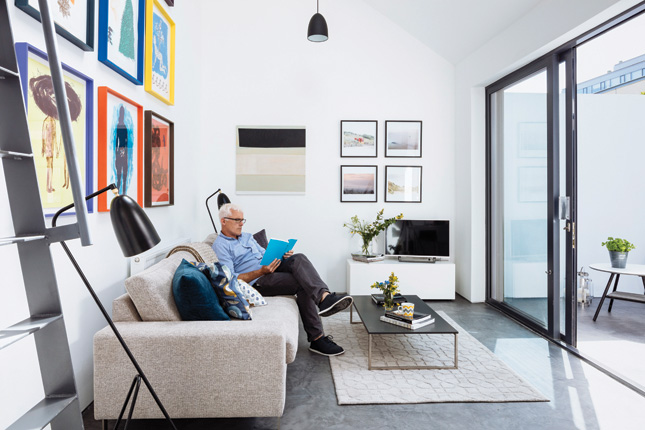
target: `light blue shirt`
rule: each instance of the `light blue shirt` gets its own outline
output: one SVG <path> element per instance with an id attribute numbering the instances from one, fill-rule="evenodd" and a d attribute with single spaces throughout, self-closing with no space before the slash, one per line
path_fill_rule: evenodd
<path id="1" fill-rule="evenodd" d="M 220 263 L 229 267 L 235 276 L 257 270 L 261 268 L 261 261 L 265 251 L 257 242 L 250 233 L 243 232 L 238 238 L 231 238 L 220 233 L 214 242 L 212 247 L 218 258 Z M 257 278 L 249 283 L 254 284 Z"/>

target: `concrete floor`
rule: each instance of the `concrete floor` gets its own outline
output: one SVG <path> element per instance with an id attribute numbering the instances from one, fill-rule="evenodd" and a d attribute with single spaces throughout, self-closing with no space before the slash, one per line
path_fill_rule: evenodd
<path id="1" fill-rule="evenodd" d="M 328 359 L 310 352 L 302 329 L 297 360 L 288 366 L 286 404 L 282 418 L 209 419 L 175 420 L 179 430 L 232 429 L 298 429 L 390 429 L 394 427 L 421 429 L 520 429 L 524 430 L 537 429 L 600 429 L 643 430 L 645 420 L 645 398 L 625 387 L 599 371 L 522 327 L 485 304 L 472 304 L 459 297 L 456 301 L 429 302 L 435 310 L 442 310 L 493 352 L 516 372 L 552 400 L 544 403 L 445 403 L 434 404 L 337 406 L 336 398 Z M 170 427 L 161 420 L 139 420 L 130 425 L 130 429 L 163 429 Z M 101 429 L 101 423 L 93 420 L 91 405 L 84 413 L 85 428 L 89 430 Z M 618 315 L 616 304 L 611 314 Z"/>

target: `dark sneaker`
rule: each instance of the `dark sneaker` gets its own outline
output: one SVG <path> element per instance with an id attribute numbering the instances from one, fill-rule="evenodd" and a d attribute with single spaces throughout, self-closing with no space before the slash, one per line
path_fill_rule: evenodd
<path id="1" fill-rule="evenodd" d="M 319 310 L 318 314 L 322 317 L 327 317 L 345 309 L 350 306 L 353 302 L 353 298 L 346 294 L 342 294 L 330 293 L 318 306 L 320 310 Z"/>
<path id="2" fill-rule="evenodd" d="M 345 352 L 343 348 L 339 346 L 334 342 L 332 341 L 333 337 L 331 336 L 322 336 L 322 337 L 314 341 L 310 344 L 309 350 L 315 353 L 326 356 L 334 356 L 342 354 Z"/>

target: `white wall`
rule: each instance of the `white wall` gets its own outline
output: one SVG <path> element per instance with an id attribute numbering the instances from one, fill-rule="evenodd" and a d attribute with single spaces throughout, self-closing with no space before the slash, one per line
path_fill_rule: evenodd
<path id="1" fill-rule="evenodd" d="M 307 24 L 315 11 L 315 2 L 284 0 L 272 3 L 256 0 L 231 2 L 200 2 L 202 35 L 209 48 L 199 60 L 202 77 L 201 111 L 193 123 L 201 128 L 202 140 L 199 153 L 205 164 L 200 196 L 206 197 L 220 186 L 233 202 L 241 204 L 248 220 L 244 230 L 253 232 L 265 227 L 269 236 L 300 239 L 294 251 L 307 253 L 332 291 L 346 291 L 345 260 L 351 252 L 360 249 L 359 238 L 352 238 L 343 224 L 356 214 L 363 219 L 373 219 L 377 211 L 384 207 L 387 218 L 401 212 L 408 218 L 443 219 L 454 221 L 454 67 L 400 28 L 360 0 L 326 1 L 319 4 L 329 26 L 329 41 L 314 44 L 306 39 Z M 307 130 L 306 165 L 306 194 L 297 196 L 235 195 L 235 155 L 236 129 L 237 125 L 305 125 Z M 423 159 L 384 158 L 384 120 L 409 119 L 423 121 Z M 384 165 L 423 165 L 423 202 L 419 204 L 384 203 Z M 340 158 L 340 121 L 353 119 L 378 120 L 378 158 Z M 340 165 L 378 165 L 378 203 L 340 203 Z M 206 210 L 199 208 L 197 229 L 204 235 L 212 231 Z"/>
<path id="2" fill-rule="evenodd" d="M 189 77 L 195 65 L 185 60 L 197 58 L 191 25 L 187 25 L 194 17 L 186 18 L 187 13 L 194 13 L 181 2 L 177 6 L 168 10 L 177 25 L 176 105 L 169 107 L 144 91 L 143 86 L 136 86 L 97 61 L 97 51 L 85 52 L 58 36 L 59 57 L 67 64 L 94 79 L 96 101 L 96 87 L 105 85 L 143 105 L 144 109 L 150 109 L 176 122 L 175 137 L 176 146 L 175 153 L 175 206 L 145 209 L 162 238 L 161 246 L 183 237 L 198 237 L 194 227 L 195 209 L 199 196 L 195 195 L 193 178 L 190 174 L 194 161 L 194 154 L 199 133 L 192 126 L 191 112 L 198 84 Z M 92 401 L 92 336 L 106 324 L 59 244 L 51 246 L 81 403 L 83 408 Z M 111 309 L 112 299 L 124 292 L 123 281 L 128 273 L 127 261 L 122 255 L 113 233 L 108 213 L 95 213 L 88 215 L 94 246 L 81 248 L 78 240 L 69 242 L 70 247 L 107 309 Z M 2 351 L 0 355 L 0 402 L 3 406 L 0 416 L 0 428 L 4 428 L 42 398 L 42 387 L 32 339 L 27 338 Z M 0 247 L 3 293 L 0 302 L 0 327 L 4 328 L 29 317 L 15 246 Z M 27 42 L 44 51 L 45 47 L 40 23 L 8 2 L 15 42 Z M 0 180 L 0 237 L 13 236 L 13 229 L 6 194 L 5 181 Z M 94 108 L 94 146 L 97 141 L 96 131 L 97 109 L 95 100 Z"/>
<path id="3" fill-rule="evenodd" d="M 610 275 L 606 273 L 589 270 L 589 265 L 595 263 L 609 263 L 608 251 L 600 245 L 608 236 L 624 238 L 635 244 L 637 248 L 629 253 L 628 264 L 645 264 L 645 231 L 642 221 L 645 210 L 645 190 L 642 186 L 642 162 L 645 158 L 645 147 L 642 143 L 645 135 L 645 95 L 604 95 L 578 95 L 578 269 L 583 265 L 594 282 L 594 295 L 600 297 Z M 643 294 L 643 284 L 640 278 L 632 276 L 621 276 L 618 289 Z"/>
<path id="4" fill-rule="evenodd" d="M 545 0 L 503 32 L 487 42 L 482 47 L 456 66 L 456 125 L 457 123 L 455 149 L 458 156 L 455 163 L 456 197 L 456 219 L 458 227 L 456 234 L 457 288 L 457 292 L 472 302 L 485 301 L 486 276 L 485 173 L 485 86 L 535 59 L 636 4 L 638 0 L 575 0 L 569 1 Z"/>

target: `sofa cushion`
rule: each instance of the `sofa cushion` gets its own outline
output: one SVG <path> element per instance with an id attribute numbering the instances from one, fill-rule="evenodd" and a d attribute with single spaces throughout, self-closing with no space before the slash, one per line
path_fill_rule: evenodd
<path id="1" fill-rule="evenodd" d="M 268 240 L 267 238 L 265 229 L 263 229 L 252 235 L 254 236 L 253 237 L 260 246 L 264 249 L 266 249 L 268 245 Z"/>
<path id="2" fill-rule="evenodd" d="M 248 305 L 255 307 L 268 305 L 263 296 L 252 286 L 246 282 L 239 279 L 237 279 L 237 284 L 238 288 L 243 295 L 245 299 L 250 304 Z"/>
<path id="3" fill-rule="evenodd" d="M 208 321 L 231 320 L 224 311 L 214 290 L 205 274 L 200 271 L 193 265 L 184 259 L 176 270 L 173 280 L 172 286 L 175 303 L 183 320 L 188 321 Z"/>
<path id="4" fill-rule="evenodd" d="M 230 269 L 218 262 L 210 264 L 202 263 L 195 263 L 196 267 L 205 274 L 209 280 L 219 299 L 222 306 L 228 315 L 234 318 L 245 320 L 251 320 L 252 318 L 249 304 L 237 287 L 237 277 L 232 276 Z"/>
<path id="5" fill-rule="evenodd" d="M 125 280 L 125 287 L 137 310 L 143 321 L 181 321 L 181 316 L 175 304 L 172 289 L 172 282 L 176 269 L 184 258 L 191 258 L 189 253 L 184 252 L 178 252 L 152 266 L 140 273 Z"/>

